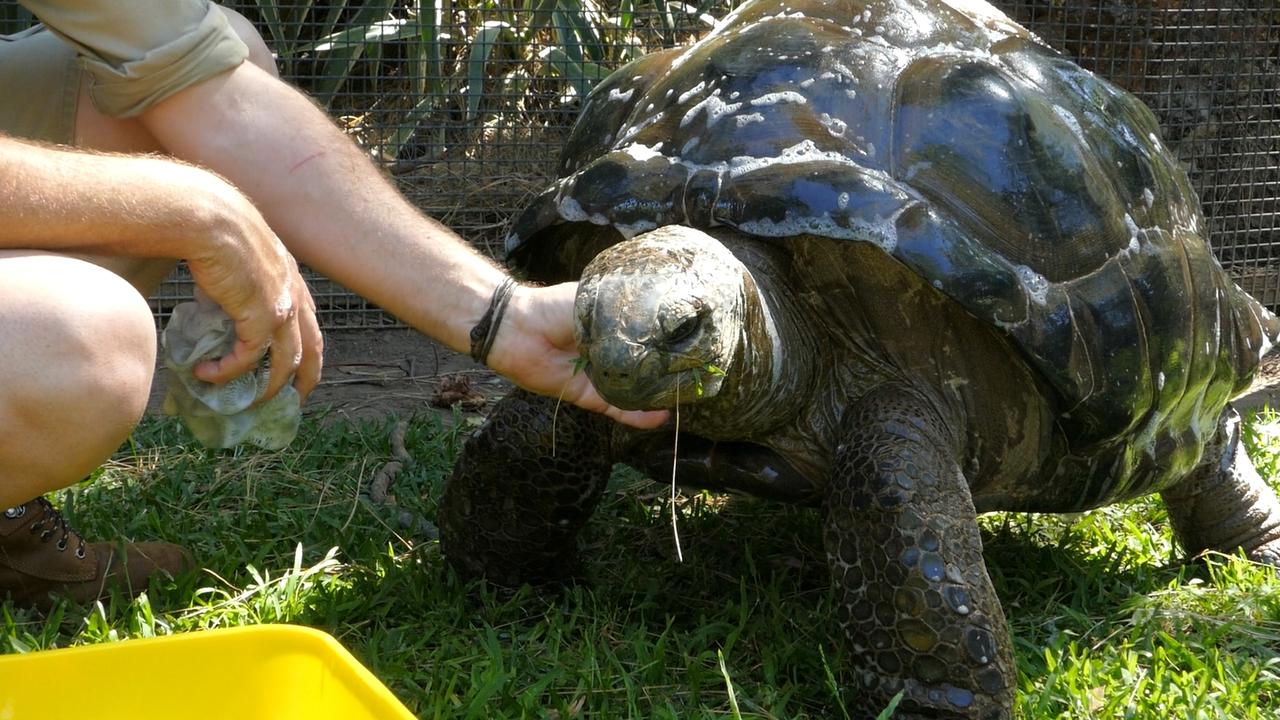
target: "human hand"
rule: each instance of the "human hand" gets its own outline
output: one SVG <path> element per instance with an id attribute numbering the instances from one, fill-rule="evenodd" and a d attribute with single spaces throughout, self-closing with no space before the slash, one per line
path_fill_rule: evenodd
<path id="1" fill-rule="evenodd" d="M 294 260 L 257 210 L 237 191 L 227 186 L 227 191 L 213 194 L 213 227 L 202 247 L 186 257 L 196 287 L 224 310 L 234 322 L 237 339 L 231 351 L 223 357 L 196 365 L 193 372 L 198 379 L 221 384 L 252 370 L 265 355 L 269 355 L 270 377 L 259 403 L 272 398 L 292 377 L 294 387 L 303 401 L 319 382 L 323 355 L 323 340 L 315 314 L 315 304 Z"/>
<path id="2" fill-rule="evenodd" d="M 625 411 L 608 404 L 596 391 L 585 374 L 577 371 L 578 352 L 573 323 L 576 282 L 546 287 L 519 286 L 515 289 L 488 357 L 489 366 L 527 390 L 563 400 L 588 410 L 600 412 L 617 421 L 642 429 L 653 428 L 665 423 L 669 415 L 668 411 Z"/>

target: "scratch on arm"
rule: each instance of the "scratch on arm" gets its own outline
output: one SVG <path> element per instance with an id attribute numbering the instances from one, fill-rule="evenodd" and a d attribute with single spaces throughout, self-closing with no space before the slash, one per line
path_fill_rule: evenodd
<path id="1" fill-rule="evenodd" d="M 295 163 L 289 170 L 289 174 L 292 174 L 312 160 L 325 154 L 327 152 L 323 150 L 314 153 Z"/>

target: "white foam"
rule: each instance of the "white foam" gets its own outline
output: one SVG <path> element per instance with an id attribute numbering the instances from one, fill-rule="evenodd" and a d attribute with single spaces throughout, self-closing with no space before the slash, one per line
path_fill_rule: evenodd
<path id="1" fill-rule="evenodd" d="M 754 122 L 764 122 L 765 119 L 763 115 L 759 113 L 751 113 L 749 114 L 742 114 L 734 117 L 738 129 Z"/>
<path id="2" fill-rule="evenodd" d="M 557 204 L 558 212 L 563 219 L 569 222 L 588 222 L 598 225 L 606 225 L 610 223 L 603 214 L 588 214 L 577 200 L 571 197 L 561 197 Z"/>
<path id="3" fill-rule="evenodd" d="M 832 118 L 828 113 L 822 113 L 819 117 L 819 121 L 830 134 L 835 137 L 843 137 L 847 129 L 847 123 L 838 118 Z"/>
<path id="4" fill-rule="evenodd" d="M 879 218 L 869 221 L 850 217 L 848 225 L 839 224 L 828 212 L 818 216 L 798 215 L 788 210 L 781 222 L 767 218 L 739 223 L 738 229 L 749 234 L 765 237 L 791 237 L 801 234 L 811 234 L 830 238 L 870 242 L 890 254 L 897 246 L 896 225 L 897 218 L 915 203 L 908 203 L 896 211 L 888 218 Z"/>
<path id="5" fill-rule="evenodd" d="M 644 145 L 640 143 L 632 143 L 619 150 L 641 163 L 659 156 L 664 159 L 671 160 L 661 153 L 660 150 L 662 143 L 660 142 L 655 145 L 651 146 Z"/>
<path id="6" fill-rule="evenodd" d="M 684 129 L 701 112 L 706 112 L 706 124 L 708 128 L 713 127 L 722 117 L 735 112 L 742 107 L 742 103 L 726 103 L 714 94 L 708 96 L 688 110 L 678 125 Z"/>
<path id="7" fill-rule="evenodd" d="M 777 104 L 788 103 L 803 105 L 807 103 L 807 99 L 801 94 L 795 91 L 787 91 L 771 92 L 751 100 L 750 103 L 753 107 L 770 106 Z"/>
<path id="8" fill-rule="evenodd" d="M 1142 232 L 1129 213 L 1125 213 L 1123 219 L 1126 227 L 1130 234 L 1130 244 L 1131 248 L 1137 244 L 1138 240 L 1138 235 Z"/>
<path id="9" fill-rule="evenodd" d="M 886 175 L 863 167 L 848 157 L 839 152 L 819 149 L 812 140 L 806 139 L 799 143 L 784 149 L 777 157 L 736 156 L 726 163 L 720 164 L 730 177 L 737 177 L 758 170 L 774 166 L 781 166 L 811 162 L 830 162 L 854 167 L 863 172 L 873 175 L 881 175 L 889 184 L 893 181 Z"/>
<path id="10" fill-rule="evenodd" d="M 665 111 L 662 111 L 648 117 L 632 126 L 628 127 L 618 139 L 619 142 L 627 142 L 644 129 L 662 120 L 665 116 Z"/>
<path id="11" fill-rule="evenodd" d="M 677 99 L 677 104 L 684 104 L 692 97 L 700 93 L 705 89 L 706 85 L 705 81 L 701 81 L 688 90 L 680 94 Z"/>
<path id="12" fill-rule="evenodd" d="M 1013 267 L 1020 282 L 1033 301 L 1040 305 L 1044 305 L 1047 301 L 1048 281 L 1041 275 L 1026 265 L 1018 265 Z"/>

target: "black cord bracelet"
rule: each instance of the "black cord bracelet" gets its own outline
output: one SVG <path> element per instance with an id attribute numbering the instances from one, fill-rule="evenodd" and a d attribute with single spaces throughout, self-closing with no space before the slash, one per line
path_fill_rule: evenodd
<path id="1" fill-rule="evenodd" d="M 488 308 L 485 313 L 469 333 L 470 343 L 470 355 L 477 363 L 484 364 L 492 347 L 505 310 L 518 284 L 514 278 L 508 276 L 493 292 Z"/>

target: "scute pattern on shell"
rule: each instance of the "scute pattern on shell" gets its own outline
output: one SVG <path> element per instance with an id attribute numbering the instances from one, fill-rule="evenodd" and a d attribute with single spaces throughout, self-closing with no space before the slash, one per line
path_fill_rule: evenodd
<path id="1" fill-rule="evenodd" d="M 1168 477 L 1192 468 L 1228 397 L 1242 389 L 1280 328 L 1274 318 L 1230 281 L 1209 251 L 1197 199 L 1182 171 L 1160 141 L 1153 116 L 1139 101 L 1069 62 L 979 0 L 798 0 L 790 4 L 748 3 L 731 14 L 700 42 L 640 59 L 607 79 L 590 96 L 562 156 L 560 180 L 542 194 L 517 222 L 507 243 L 514 261 L 542 273 L 552 266 L 572 277 L 599 246 L 660 225 L 725 226 L 778 241 L 803 234 L 876 245 L 982 320 L 1004 329 L 1070 409 L 1059 421 L 1078 447 L 1117 458 L 1112 477 L 1153 477 L 1137 469 L 1157 463 Z M 1149 489 L 1120 486 L 1105 492 L 1114 499 Z M 565 223 L 600 227 L 565 233 Z"/>

